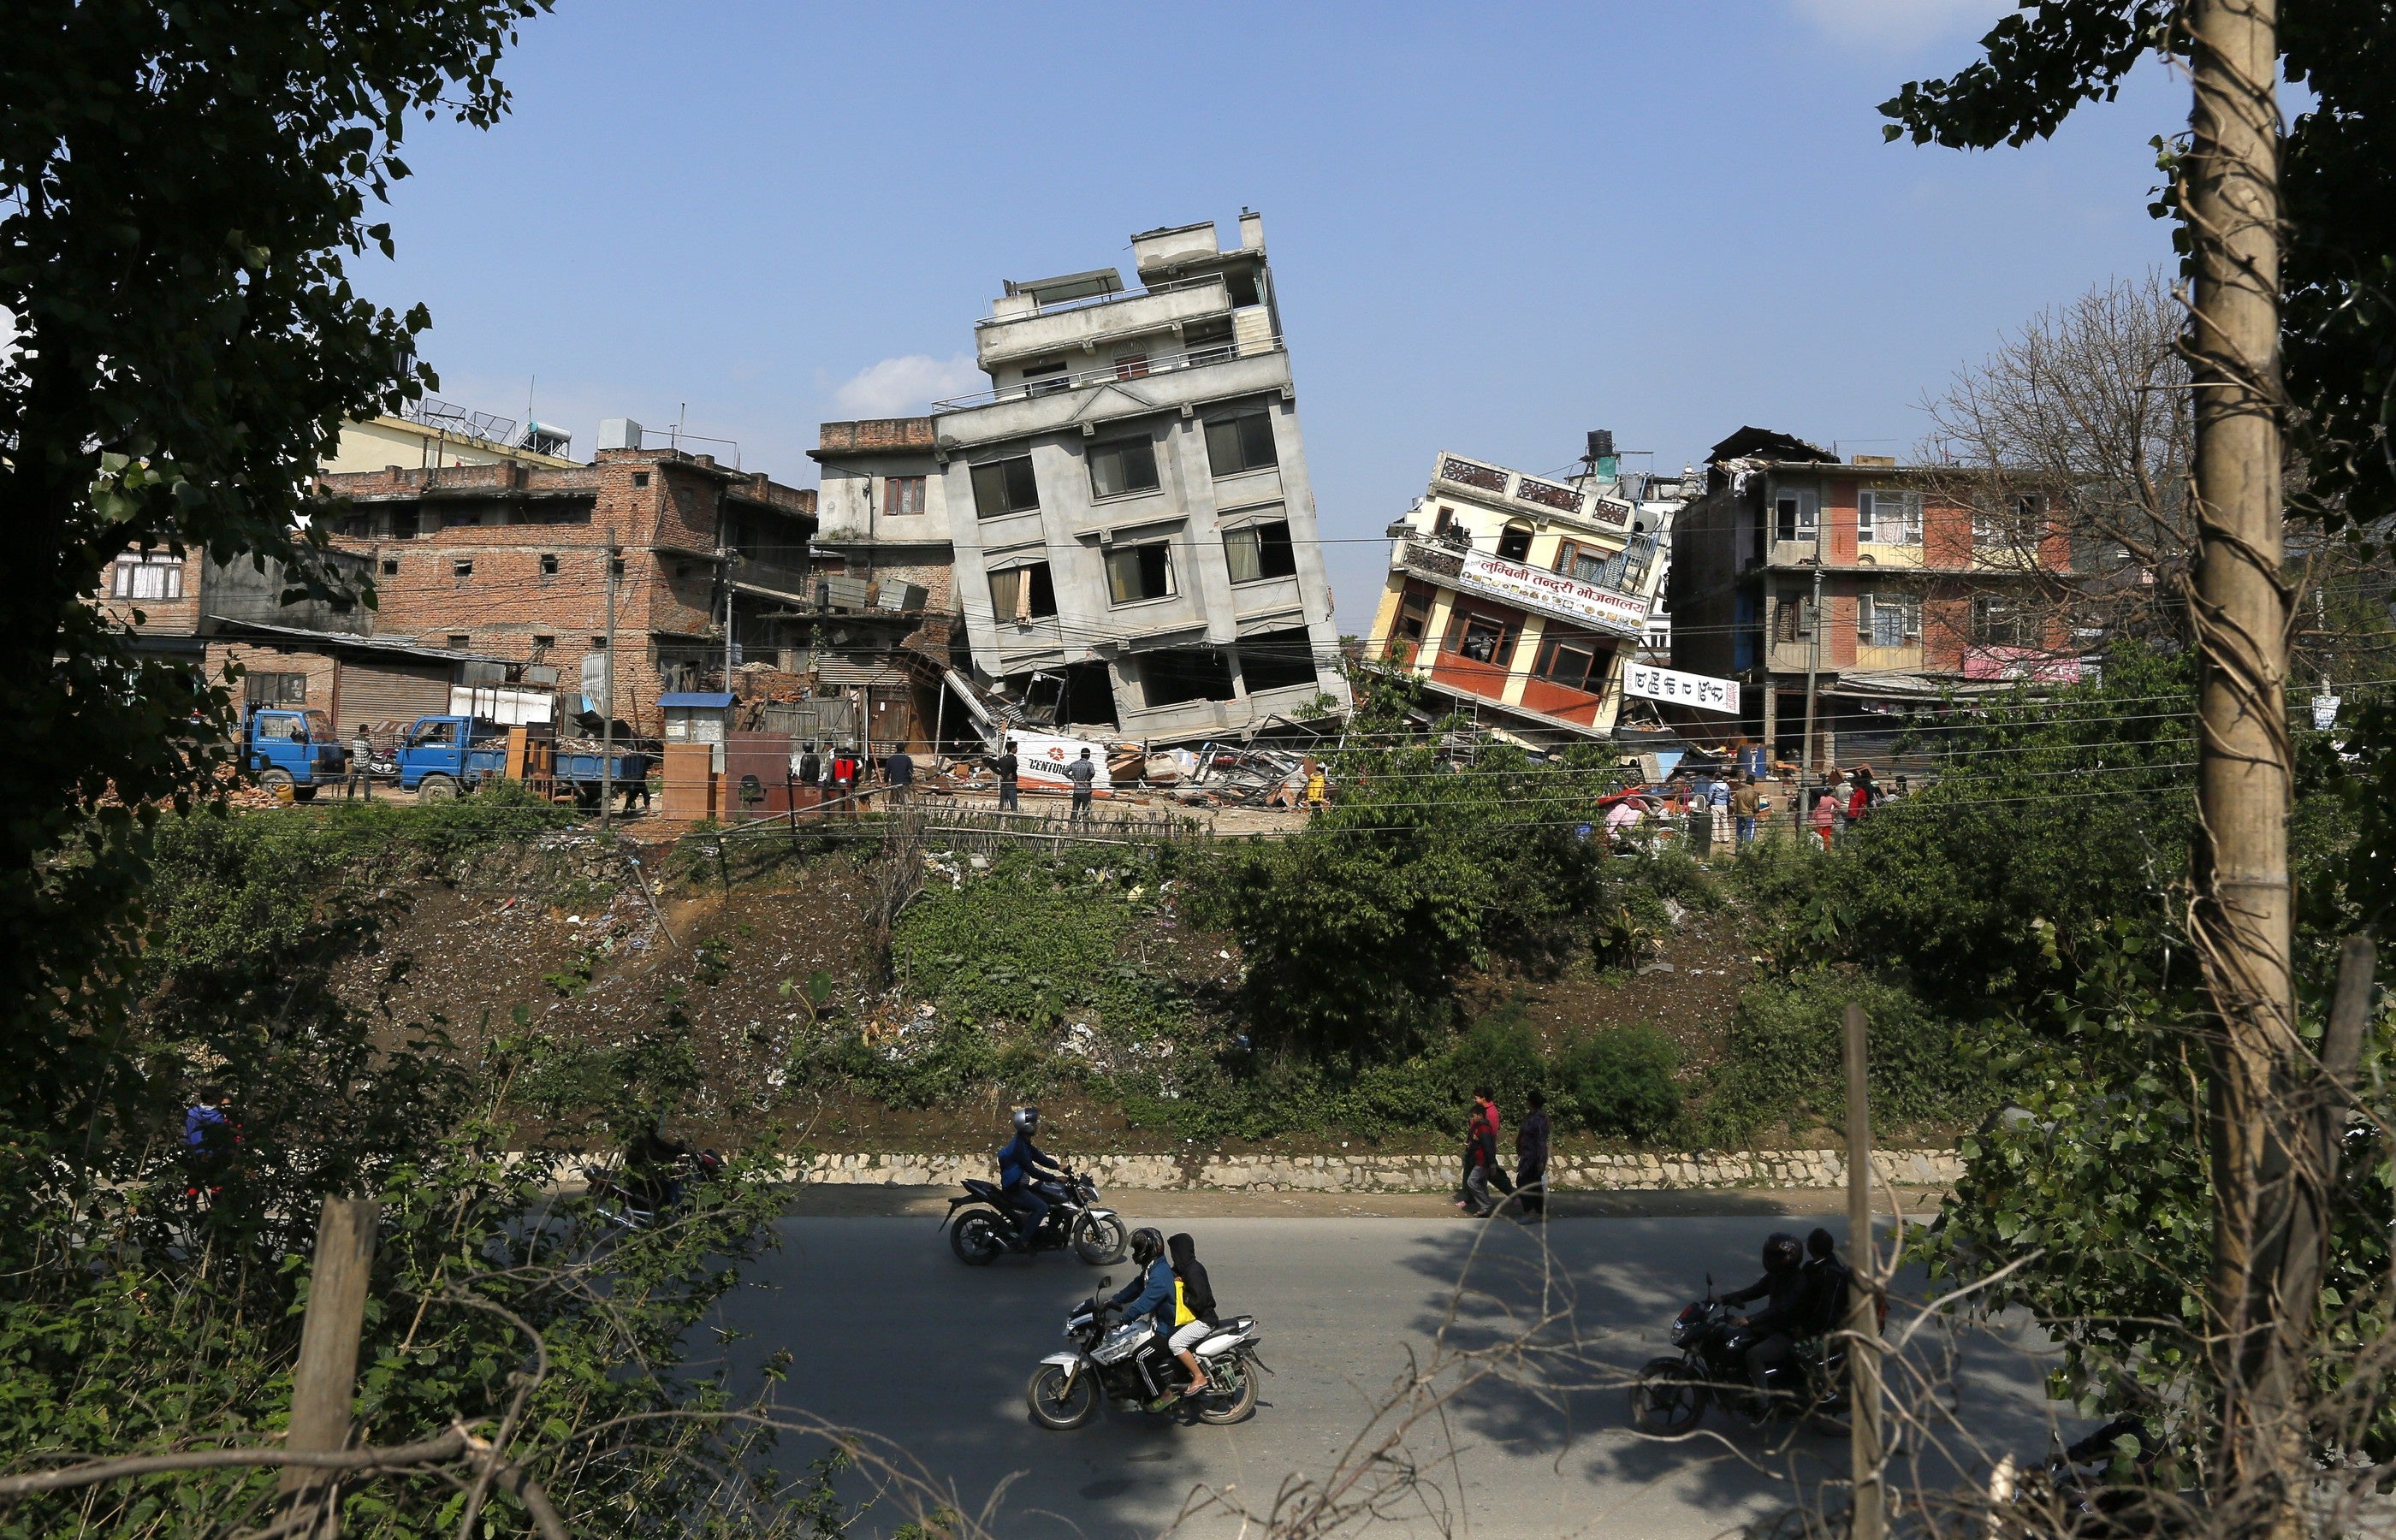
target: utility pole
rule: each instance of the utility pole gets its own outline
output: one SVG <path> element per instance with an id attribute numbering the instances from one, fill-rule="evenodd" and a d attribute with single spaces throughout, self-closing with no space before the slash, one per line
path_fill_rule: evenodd
<path id="1" fill-rule="evenodd" d="M 292 1408 L 285 1447 L 292 1451 L 329 1452 L 341 1450 L 348 1442 L 365 1307 L 376 1242 L 379 1205 L 373 1201 L 327 1196 L 322 1201 L 299 1358 L 294 1370 Z M 302 1507 L 324 1501 L 334 1473 L 302 1467 L 285 1467 L 277 1483 L 296 1512 Z M 291 1533 L 311 1540 L 338 1533 L 337 1509 L 327 1501 L 318 1520 Z"/>
<path id="2" fill-rule="evenodd" d="M 1871 1179 L 1866 1019 L 1861 1004 L 1850 1002 L 1844 1013 L 1851 1286 L 1847 1320 L 1853 1507 L 1851 1540 L 1884 1540 L 1886 1516 L 1881 1419 L 1882 1384 L 1878 1311 L 1879 1274 L 1872 1228 L 1870 1195 Z"/>
<path id="3" fill-rule="evenodd" d="M 603 833 L 609 829 L 613 790 L 614 659 L 616 651 L 615 631 L 618 551 L 615 529 L 612 524 L 607 528 L 605 552 L 606 569 L 605 657 L 603 660 L 604 698 L 603 705 L 603 741 L 600 816 Z"/>
<path id="4" fill-rule="evenodd" d="M 2214 1018 L 2210 1128 L 2215 1236 L 2207 1327 L 2222 1400 L 2220 1468 L 2259 1534 L 2292 1537 L 2302 1530 L 2305 1429 L 2296 1364 L 2283 1349 L 2277 1284 L 2293 1204 L 2286 1088 L 2305 1053 L 2296 1035 L 2286 829 L 2294 762 L 2283 698 L 2293 591 L 2283 572 L 2277 0 L 2190 0 L 2181 15 L 2193 89 L 2190 147 L 2179 188 L 2195 285 L 2187 343 L 2195 390 L 2193 485 L 2199 552 L 2190 597 L 2199 659 L 2199 768 L 2191 934 Z"/>

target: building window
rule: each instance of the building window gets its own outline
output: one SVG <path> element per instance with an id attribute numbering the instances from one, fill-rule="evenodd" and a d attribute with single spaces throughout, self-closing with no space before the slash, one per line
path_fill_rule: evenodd
<path id="1" fill-rule="evenodd" d="M 1318 677 L 1313 641 L 1309 631 L 1302 627 L 1257 634 L 1241 640 L 1237 647 L 1245 689 L 1251 695 L 1271 690 L 1317 686 Z"/>
<path id="2" fill-rule="evenodd" d="M 1431 533 L 1434 536 L 1444 534 L 1452 525 L 1454 519 L 1453 510 L 1444 504 L 1437 506 Z"/>
<path id="3" fill-rule="evenodd" d="M 632 477 L 632 485 L 636 488 L 645 488 L 650 484 L 650 472 L 643 471 L 634 472 Z"/>
<path id="4" fill-rule="evenodd" d="M 543 577 L 553 577 L 559 573 L 559 557 L 554 553 L 544 552 L 539 556 L 539 574 Z"/>
<path id="5" fill-rule="evenodd" d="M 1612 647 L 1593 635 L 1551 626 L 1542 641 L 1532 670 L 1537 678 L 1586 693 L 1596 694 L 1603 692 L 1605 670 L 1612 658 Z"/>
<path id="6" fill-rule="evenodd" d="M 1402 603 L 1392 639 L 1392 654 L 1400 643 L 1406 644 L 1410 652 L 1418 647 L 1427 632 L 1429 619 L 1434 601 L 1433 591 L 1419 583 L 1409 581 L 1403 591 Z"/>
<path id="7" fill-rule="evenodd" d="M 1190 323 L 1185 326 L 1182 339 L 1188 364 L 1192 366 L 1227 361 L 1236 355 L 1232 323 L 1228 317 L 1212 321 Z"/>
<path id="8" fill-rule="evenodd" d="M 1071 387 L 1066 363 L 1062 361 L 1047 361 L 1025 365 L 1022 374 L 1027 394 L 1038 396 L 1063 392 Z"/>
<path id="9" fill-rule="evenodd" d="M 446 646 L 452 650 L 467 650 L 471 645 L 471 635 L 467 633 L 447 633 L 446 639 Z"/>
<path id="10" fill-rule="evenodd" d="M 555 646 L 555 638 L 553 634 L 546 634 L 535 633 L 531 639 L 532 646 L 536 657 L 545 654 Z"/>
<path id="11" fill-rule="evenodd" d="M 112 588 L 113 597 L 139 600 L 176 600 L 182 597 L 182 559 L 168 553 L 157 552 L 122 557 L 115 564 Z"/>
<path id="12" fill-rule="evenodd" d="M 1144 377 L 1150 372 L 1148 354 L 1144 352 L 1118 354 L 1114 361 L 1115 377 L 1119 379 L 1128 379 Z"/>
<path id="13" fill-rule="evenodd" d="M 988 577 L 994 616 L 999 621 L 1023 622 L 1054 616 L 1058 613 L 1050 564 L 1044 561 L 992 572 Z"/>
<path id="14" fill-rule="evenodd" d="M 1857 623 L 1859 640 L 1872 646 L 1903 647 L 1921 635 L 1919 597 L 1866 593 L 1857 596 Z"/>
<path id="15" fill-rule="evenodd" d="M 1030 456 L 1023 456 L 972 466 L 971 473 L 978 515 L 982 518 L 1035 511 L 1039 508 L 1038 490 Z"/>
<path id="16" fill-rule="evenodd" d="M 473 571 L 473 562 L 470 559 L 459 559 L 453 562 L 453 575 L 456 578 L 462 579 L 471 578 Z"/>
<path id="17" fill-rule="evenodd" d="M 1175 592 L 1168 544 L 1160 541 L 1110 551 L 1105 557 L 1111 604 L 1120 604 L 1169 597 Z"/>
<path id="18" fill-rule="evenodd" d="M 1261 409 L 1211 420 L 1205 426 L 1211 474 L 1221 477 L 1277 465 L 1277 450 L 1269 412 Z"/>
<path id="19" fill-rule="evenodd" d="M 609 564 L 610 575 L 619 578 L 624 577 L 626 570 L 625 559 L 620 555 L 617 555 L 610 558 Z"/>
<path id="20" fill-rule="evenodd" d="M 1297 569 L 1294 545 L 1286 519 L 1250 524 L 1226 531 L 1223 537 L 1230 581 L 1235 584 L 1295 576 Z"/>
<path id="21" fill-rule="evenodd" d="M 883 512 L 885 516 L 898 517 L 922 515 L 925 511 L 926 477 L 919 476 L 894 476 L 885 479 Z"/>
<path id="22" fill-rule="evenodd" d="M 1142 698 L 1147 707 L 1155 708 L 1199 700 L 1228 701 L 1235 697 L 1228 656 L 1216 648 L 1175 648 L 1142 655 L 1138 663 Z"/>
<path id="23" fill-rule="evenodd" d="M 604 635 L 594 635 L 590 640 L 590 649 L 596 651 L 605 651 L 607 647 L 607 638 Z"/>
<path id="24" fill-rule="evenodd" d="M 1092 496 L 1100 498 L 1157 490 L 1159 482 L 1153 441 L 1145 436 L 1093 445 L 1086 456 Z"/>
<path id="25" fill-rule="evenodd" d="M 1527 561 L 1533 534 L 1530 524 L 1512 521 L 1499 533 L 1496 553 L 1500 559 L 1519 563 Z"/>
<path id="26" fill-rule="evenodd" d="M 1866 490 L 1858 494 L 1857 539 L 1863 543 L 1918 545 L 1923 542 L 1923 498 L 1920 492 Z"/>
<path id="27" fill-rule="evenodd" d="M 2014 647 L 2027 646 L 2028 626 L 2017 604 L 2010 599 L 1983 596 L 1973 599 L 1970 625 L 1972 642 L 1978 645 Z"/>
<path id="28" fill-rule="evenodd" d="M 1456 612 L 1449 626 L 1446 650 L 1469 661 L 1504 668 L 1511 665 L 1512 649 L 1522 626 L 1519 618 L 1506 618 L 1460 609 Z"/>
<path id="29" fill-rule="evenodd" d="M 245 697 L 250 705 L 273 708 L 304 708 L 307 695 L 307 675 L 300 672 L 248 672 L 245 678 Z"/>
<path id="30" fill-rule="evenodd" d="M 383 559 L 380 564 L 380 570 L 382 575 L 387 577 L 397 576 L 400 569 L 400 563 L 395 559 Z"/>
<path id="31" fill-rule="evenodd" d="M 1810 490 L 1791 489 L 1779 492 L 1775 500 L 1775 538 L 1781 541 L 1810 540 L 1817 538 L 1817 503 L 1814 494 Z"/>
<path id="32" fill-rule="evenodd" d="M 1976 506 L 1973 517 L 1973 544 L 1977 549 L 2007 548 L 2034 550 L 2043 530 L 2044 498 L 2035 494 L 2010 498 L 1995 506 Z"/>

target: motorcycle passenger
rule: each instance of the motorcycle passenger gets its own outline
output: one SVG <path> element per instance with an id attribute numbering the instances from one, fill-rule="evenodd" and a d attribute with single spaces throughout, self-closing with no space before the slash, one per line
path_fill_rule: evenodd
<path id="1" fill-rule="evenodd" d="M 1062 1198 L 1061 1191 L 1043 1192 L 1044 1178 L 1064 1176 L 1063 1167 L 1036 1148 L 1032 1141 L 1037 1132 L 1040 1115 L 1037 1107 L 1023 1107 L 1013 1113 L 1014 1138 L 998 1154 L 1002 1193 L 1011 1206 L 1024 1243 L 1028 1245 L 1040 1229 L 1047 1215 L 1051 1197 Z"/>
<path id="2" fill-rule="evenodd" d="M 1765 1308 L 1745 1319 L 1757 1336 L 1746 1352 L 1745 1361 L 1750 1381 L 1759 1392 L 1766 1391 L 1768 1373 L 1791 1356 L 1795 1333 L 1804 1328 L 1808 1299 L 1805 1276 L 1801 1264 L 1804 1250 L 1793 1235 L 1777 1231 L 1766 1239 L 1761 1253 L 1765 1275 L 1749 1288 L 1722 1295 L 1723 1302 L 1737 1307 L 1760 1298 L 1766 1300 Z"/>
<path id="3" fill-rule="evenodd" d="M 1111 1298 L 1108 1305 L 1125 1309 L 1125 1324 L 1137 1324 L 1144 1321 L 1156 1334 L 1169 1338 L 1172 1332 L 1177 1281 L 1171 1262 L 1166 1258 L 1164 1236 L 1151 1227 L 1141 1227 L 1129 1237 L 1131 1257 L 1138 1270 L 1130 1282 Z M 1149 1405 L 1151 1411 L 1162 1411 L 1172 1398 L 1161 1394 Z M 1143 1362 L 1142 1371 L 1151 1391 L 1160 1390 Z"/>
<path id="4" fill-rule="evenodd" d="M 1218 1327 L 1217 1308 L 1206 1268 L 1195 1259 L 1193 1238 L 1186 1233 L 1176 1233 L 1167 1242 L 1176 1281 L 1175 1322 L 1167 1344 L 1191 1375 L 1184 1395 L 1194 1397 L 1208 1389 L 1211 1383 L 1195 1355 L 1194 1348 Z"/>
<path id="5" fill-rule="evenodd" d="M 1805 1317 L 1800 1334 L 1806 1336 L 1826 1336 L 1843 1328 L 1848 1313 L 1852 1275 L 1849 1268 L 1835 1256 L 1835 1237 L 1827 1228 L 1816 1227 L 1806 1238 L 1807 1259 L 1802 1267 L 1806 1281 Z"/>
<path id="6" fill-rule="evenodd" d="M 662 1135 L 659 1123 L 653 1119 L 642 1124 L 628 1142 L 624 1153 L 625 1188 L 633 1201 L 654 1213 L 661 1213 L 678 1201 L 682 1187 L 677 1175 L 680 1161 L 691 1153 L 688 1146 Z"/>

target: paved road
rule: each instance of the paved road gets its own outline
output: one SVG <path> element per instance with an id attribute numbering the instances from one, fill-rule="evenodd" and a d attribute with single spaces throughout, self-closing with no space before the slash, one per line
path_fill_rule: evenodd
<path id="1" fill-rule="evenodd" d="M 1269 1376 L 1258 1414 L 1239 1427 L 1215 1428 L 1110 1411 L 1074 1433 L 1049 1433 L 1028 1422 L 1021 1390 L 1038 1358 L 1059 1348 L 1066 1308 L 1091 1289 L 1096 1272 L 1057 1254 L 971 1270 L 954 1263 L 929 1218 L 796 1217 L 783 1222 L 784 1248 L 729 1305 L 727 1324 L 753 1334 L 732 1348 L 737 1364 L 785 1348 L 794 1356 L 786 1397 L 810 1413 L 900 1443 L 975 1507 L 1014 1475 L 992 1526 L 1001 1536 L 1151 1536 L 1170 1528 L 1195 1489 L 1265 1508 L 1286 1480 L 1329 1474 L 1409 1364 L 1510 1339 L 1545 1312 L 1544 1351 L 1491 1365 L 1405 1438 L 1404 1452 L 1421 1482 L 1373 1535 L 1703 1537 L 1731 1532 L 1787 1499 L 1790 1472 L 1806 1483 L 1844 1469 L 1844 1440 L 1746 1429 L 1709 1414 L 1722 1439 L 1663 1446 L 1628 1433 L 1620 1374 L 1664 1349 L 1664 1326 L 1712 1268 L 1724 1283 L 1748 1281 L 1763 1235 L 1787 1221 L 1744 1216 L 1558 1219 L 1540 1231 L 1418 1218 L 1191 1218 L 1172 1224 L 1193 1233 L 1226 1308 L 1258 1316 Z M 2048 1363 L 2016 1332 L 1965 1343 L 1952 1379 L 1954 1402 L 1986 1447 L 2037 1453 L 2046 1434 L 2037 1379 Z M 1241 1524 L 1219 1510 L 1186 1520 L 1176 1534 L 1238 1535 Z M 1899 1469 L 1929 1475 L 1945 1462 L 1927 1455 Z"/>

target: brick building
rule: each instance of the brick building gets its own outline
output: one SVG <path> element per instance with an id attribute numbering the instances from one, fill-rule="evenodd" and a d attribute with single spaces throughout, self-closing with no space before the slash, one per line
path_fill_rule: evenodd
<path id="1" fill-rule="evenodd" d="M 2066 631 L 2041 588 L 2075 578 L 2073 541 L 2047 518 L 2040 498 L 2007 491 L 1979 498 L 1970 471 L 1860 456 L 1844 465 L 1830 452 L 1784 433 L 1745 427 L 1710 452 L 1706 493 L 1681 512 L 1671 579 L 1674 668 L 1742 682 L 1747 730 L 1782 757 L 1802 754 L 1809 679 L 1816 702 L 1817 763 L 1835 763 L 1840 733 L 1888 727 L 1888 713 L 1949 697 L 2007 689 L 2022 680 L 2066 684 L 2081 677 L 2081 653 L 2094 640 Z"/>
<path id="2" fill-rule="evenodd" d="M 316 485 L 333 507 L 335 547 L 370 564 L 378 596 L 376 631 L 556 673 L 570 697 L 579 684 L 594 701 L 606 692 L 610 576 L 613 568 L 616 714 L 643 733 L 662 730 L 657 697 L 672 691 L 725 688 L 728 672 L 749 659 L 780 663 L 806 625 L 795 617 L 810 601 L 808 564 L 817 494 L 719 465 L 712 456 L 640 448 L 637 425 L 619 424 L 619 447 L 602 447 L 592 464 L 548 466 L 513 461 L 325 473 Z"/>

